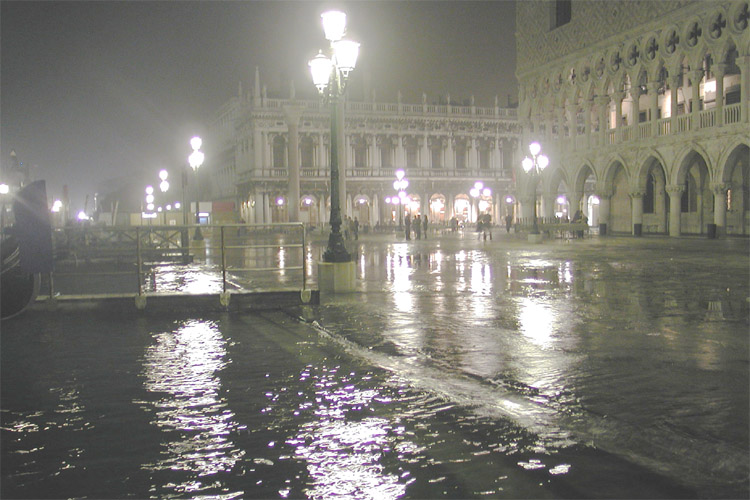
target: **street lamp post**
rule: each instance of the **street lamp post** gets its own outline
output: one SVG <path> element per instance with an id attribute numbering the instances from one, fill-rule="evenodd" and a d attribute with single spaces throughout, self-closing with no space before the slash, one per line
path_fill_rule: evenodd
<path id="1" fill-rule="evenodd" d="M 169 183 L 167 180 L 168 176 L 168 172 L 165 168 L 159 171 L 159 177 L 161 181 L 159 185 L 160 191 L 165 194 L 169 189 Z M 163 215 L 165 226 L 167 223 L 166 218 L 166 214 Z M 162 199 L 166 198 L 162 194 Z"/>
<path id="2" fill-rule="evenodd" d="M 188 160 L 190 166 L 196 174 L 196 187 L 199 188 L 197 176 L 198 169 L 200 168 L 204 160 L 204 153 L 200 151 L 202 144 L 202 139 L 196 136 L 191 139 L 190 144 L 193 150 L 193 152 L 189 155 Z M 193 239 L 195 241 L 201 241 L 203 238 L 200 227 L 200 223 L 199 206 L 200 196 L 196 195 L 196 206 L 195 221 L 198 226 L 197 227 Z"/>
<path id="3" fill-rule="evenodd" d="M 533 186 L 533 197 L 532 201 L 533 213 L 533 226 L 531 234 L 538 235 L 539 231 L 537 219 L 536 198 L 536 190 L 537 178 L 549 163 L 548 157 L 540 153 L 542 148 L 538 142 L 532 142 L 529 146 L 529 150 L 532 158 L 526 157 L 522 160 L 522 167 L 527 174 L 531 175 Z"/>
<path id="4" fill-rule="evenodd" d="M 403 205 L 407 203 L 406 199 L 407 195 L 406 190 L 409 184 L 408 179 L 405 178 L 405 173 L 403 169 L 398 169 L 395 173 L 397 179 L 393 184 L 394 190 L 396 190 L 398 194 L 399 206 L 399 230 L 403 229 Z"/>
<path id="5" fill-rule="evenodd" d="M 323 255 L 323 262 L 351 262 L 351 257 L 346 249 L 340 228 L 342 222 L 341 217 L 339 185 L 338 150 L 337 140 L 339 127 L 337 110 L 340 98 L 344 94 L 349 72 L 355 68 L 360 43 L 343 39 L 346 27 L 346 14 L 339 11 L 329 11 L 321 14 L 326 39 L 330 41 L 330 58 L 325 56 L 322 51 L 313 59 L 309 63 L 313 81 L 319 92 L 330 103 L 331 117 L 331 138 L 330 142 L 331 160 L 331 212 L 330 217 L 331 231 L 326 249 Z"/>

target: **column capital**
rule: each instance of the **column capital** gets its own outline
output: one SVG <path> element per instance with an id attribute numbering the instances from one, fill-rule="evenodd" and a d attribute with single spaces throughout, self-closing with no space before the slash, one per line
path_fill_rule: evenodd
<path id="1" fill-rule="evenodd" d="M 288 126 L 297 126 L 305 107 L 298 105 L 288 104 L 283 106 L 283 111 L 286 122 Z"/>
<path id="2" fill-rule="evenodd" d="M 637 190 L 629 192 L 629 197 L 630 195 L 631 199 L 636 200 L 643 197 L 645 193 L 644 193 L 641 191 Z"/>
<path id="3" fill-rule="evenodd" d="M 692 84 L 692 85 L 696 85 L 700 82 L 703 77 L 703 70 L 692 70 L 687 73 L 687 74 Z"/>
<path id="4" fill-rule="evenodd" d="M 725 195 L 727 191 L 731 188 L 731 183 L 724 182 L 720 182 L 718 183 L 714 183 L 710 186 L 714 194 L 719 195 Z"/>
<path id="5" fill-rule="evenodd" d="M 685 190 L 685 186 L 683 185 L 677 185 L 673 184 L 671 185 L 667 185 L 666 187 L 666 191 L 671 195 L 681 195 Z"/>

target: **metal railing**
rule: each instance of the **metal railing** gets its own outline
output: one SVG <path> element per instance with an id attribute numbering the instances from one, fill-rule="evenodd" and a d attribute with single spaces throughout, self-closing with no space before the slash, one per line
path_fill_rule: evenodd
<path id="1" fill-rule="evenodd" d="M 142 296 L 150 291 L 156 293 L 156 276 L 160 268 L 167 268 L 177 282 L 196 270 L 196 265 L 200 262 L 203 272 L 217 284 L 220 276 L 221 293 L 227 293 L 229 283 L 237 290 L 248 290 L 253 280 L 243 279 L 249 286 L 244 286 L 242 276 L 252 273 L 265 288 L 280 288 L 282 284 L 297 283 L 301 290 L 307 289 L 306 229 L 302 223 L 200 225 L 204 240 L 193 240 L 196 225 L 174 226 L 77 226 L 55 230 L 55 270 L 47 275 L 48 296 L 85 295 L 91 297 L 127 294 Z M 199 290 L 186 292 L 173 284 L 165 288 L 177 294 L 205 293 Z M 55 285 L 61 284 L 77 293 L 60 294 Z M 284 279 L 273 277 L 274 273 L 283 273 Z M 299 282 L 294 276 L 298 270 L 300 274 Z"/>

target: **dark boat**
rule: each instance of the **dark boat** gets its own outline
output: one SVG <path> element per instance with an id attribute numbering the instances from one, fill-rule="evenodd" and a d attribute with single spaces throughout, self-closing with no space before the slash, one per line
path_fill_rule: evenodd
<path id="1" fill-rule="evenodd" d="M 13 195 L 12 214 L 14 221 L 10 227 L 2 227 L 0 243 L 1 266 L 0 271 L 0 319 L 5 320 L 20 314 L 36 299 L 40 285 L 40 273 L 53 271 L 52 233 L 46 196 L 46 185 L 44 180 L 30 182 Z"/>

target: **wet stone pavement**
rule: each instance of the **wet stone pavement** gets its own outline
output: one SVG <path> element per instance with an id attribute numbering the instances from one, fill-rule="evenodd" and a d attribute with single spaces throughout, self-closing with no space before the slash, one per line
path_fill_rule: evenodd
<path id="1" fill-rule="evenodd" d="M 408 242 L 394 235 L 363 235 L 349 246 L 356 256 L 358 281 L 354 294 L 321 295 L 321 304 L 284 312 L 117 318 L 75 312 L 62 317 L 37 315 L 2 324 L 2 477 L 0 495 L 4 498 L 68 497 L 287 498 L 749 498 L 748 461 L 750 242 L 742 239 L 590 238 L 583 240 L 547 240 L 539 246 L 497 231 L 492 241 L 480 241 L 470 231 Z M 323 249 L 317 243 L 309 253 L 313 262 Z"/>

